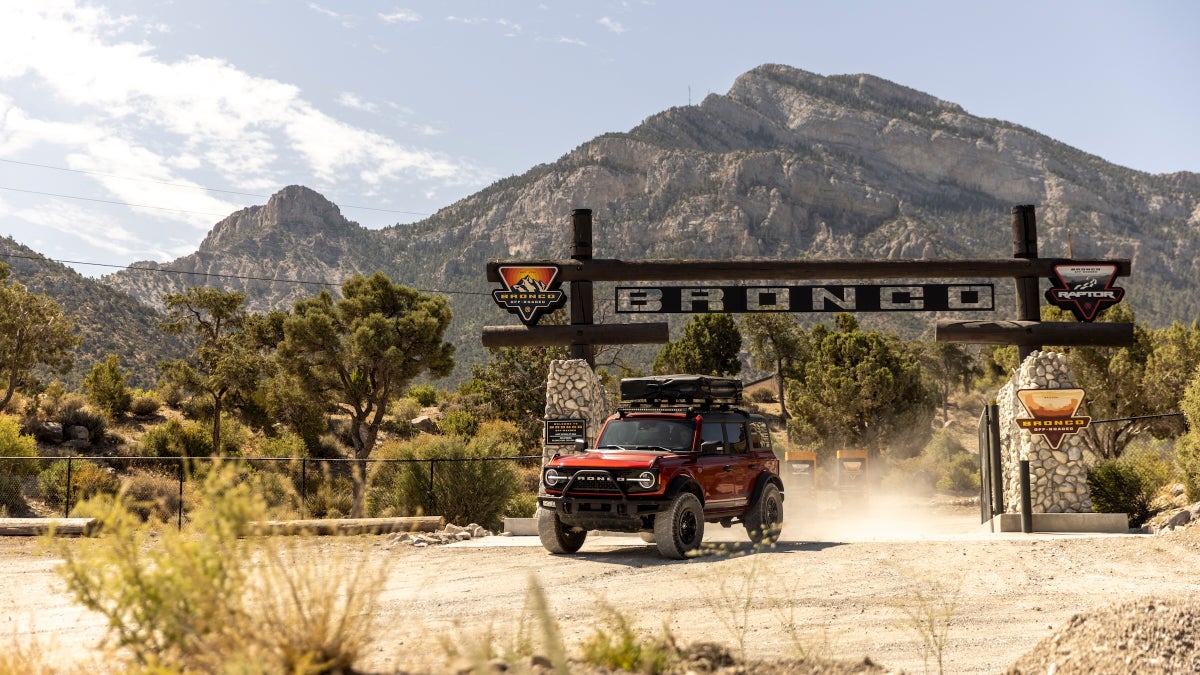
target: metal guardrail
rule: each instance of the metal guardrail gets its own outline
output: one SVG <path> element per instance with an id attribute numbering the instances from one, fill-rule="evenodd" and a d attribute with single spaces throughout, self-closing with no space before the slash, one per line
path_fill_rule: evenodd
<path id="1" fill-rule="evenodd" d="M 26 457 L 0 456 L 0 507 L 10 511 L 32 498 L 60 510 L 65 518 L 77 503 L 100 492 L 117 493 L 123 482 L 119 474 L 123 472 L 127 482 L 131 473 L 139 471 L 153 480 L 171 482 L 175 487 L 173 503 L 157 504 L 161 515 L 164 507 L 181 528 L 185 509 L 185 486 L 217 463 L 245 468 L 246 475 L 256 471 L 272 473 L 286 477 L 293 490 L 300 518 L 312 516 L 308 511 L 309 499 L 338 478 L 353 480 L 357 471 L 364 482 L 363 491 L 370 490 L 373 466 L 388 464 L 428 464 L 428 475 L 425 487 L 429 507 L 436 507 L 435 484 L 439 465 L 458 463 L 509 462 L 516 464 L 543 460 L 542 454 L 492 457 L 438 458 L 369 458 L 364 460 L 336 458 L 150 457 L 102 456 Z M 158 498 L 165 498 L 164 485 L 160 482 Z"/>

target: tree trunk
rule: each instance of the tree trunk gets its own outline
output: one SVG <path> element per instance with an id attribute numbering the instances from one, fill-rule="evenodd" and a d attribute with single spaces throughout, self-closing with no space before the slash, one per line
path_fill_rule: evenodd
<path id="1" fill-rule="evenodd" d="M 214 455 L 221 456 L 220 433 L 220 428 L 223 403 L 222 396 L 214 395 L 214 400 L 212 436 L 212 440 L 213 446 L 212 451 Z"/>

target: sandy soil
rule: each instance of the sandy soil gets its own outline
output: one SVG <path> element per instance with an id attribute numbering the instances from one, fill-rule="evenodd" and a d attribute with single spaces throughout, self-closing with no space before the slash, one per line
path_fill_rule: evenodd
<path id="1" fill-rule="evenodd" d="M 1200 531 L 1179 531 L 1163 535 L 994 534 L 981 532 L 977 506 L 935 506 L 923 501 L 878 500 L 870 511 L 854 516 L 826 510 L 817 517 L 790 512 L 781 542 L 773 551 L 752 553 L 741 529 L 709 525 L 710 553 L 692 561 L 670 561 L 660 558 L 653 547 L 631 536 L 592 536 L 576 556 L 550 556 L 533 537 L 493 537 L 441 547 L 414 548 L 382 536 L 306 540 L 317 556 L 336 545 L 373 557 L 386 556 L 394 563 L 382 593 L 378 640 L 363 666 L 376 672 L 412 667 L 437 668 L 445 661 L 440 639 L 478 642 L 489 627 L 503 640 L 512 640 L 522 625 L 532 630 L 525 602 L 531 579 L 542 586 L 569 647 L 591 635 L 604 603 L 618 609 L 648 632 L 660 633 L 664 624 L 681 643 L 708 641 L 725 643 L 733 654 L 757 660 L 790 657 L 802 652 L 854 660 L 866 656 L 894 671 L 937 672 L 936 654 L 922 654 L 922 630 L 914 626 L 913 614 L 950 615 L 948 638 L 941 653 L 945 673 L 1000 673 L 1076 614 L 1108 604 L 1148 597 L 1200 596 Z M 104 636 L 103 621 L 74 605 L 53 573 L 55 560 L 24 538 L 0 539 L 2 586 L 0 629 L 22 641 L 31 637 L 62 654 L 76 656 Z"/>

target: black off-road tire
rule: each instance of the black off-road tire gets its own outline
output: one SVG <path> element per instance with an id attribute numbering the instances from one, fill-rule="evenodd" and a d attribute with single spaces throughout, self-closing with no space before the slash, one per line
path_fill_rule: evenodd
<path id="1" fill-rule="evenodd" d="M 778 540 L 782 529 L 783 521 L 783 498 L 777 486 L 772 483 L 767 483 L 762 489 L 757 499 L 743 515 L 743 522 L 750 540 L 756 545 L 773 544 Z"/>
<path id="2" fill-rule="evenodd" d="M 540 509 L 538 515 L 538 531 L 540 540 L 544 548 L 551 553 L 558 554 L 575 553 L 582 547 L 588 531 L 563 524 L 554 510 Z"/>
<path id="3" fill-rule="evenodd" d="M 657 514 L 655 518 L 654 534 L 657 547 L 660 554 L 665 557 L 675 559 L 683 559 L 695 553 L 702 543 L 705 523 L 702 505 L 696 495 L 686 492 L 682 492 L 676 496 L 667 509 Z"/>

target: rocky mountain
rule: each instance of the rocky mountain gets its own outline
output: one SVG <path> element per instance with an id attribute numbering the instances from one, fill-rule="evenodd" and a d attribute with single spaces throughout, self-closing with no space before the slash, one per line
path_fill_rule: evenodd
<path id="1" fill-rule="evenodd" d="M 322 286 L 283 280 L 339 282 L 354 272 L 382 271 L 401 283 L 448 294 L 455 314 L 454 335 L 460 363 L 481 359 L 480 326 L 513 322 L 490 298 L 483 267 L 489 258 L 566 258 L 569 248 L 571 208 L 593 208 L 596 258 L 914 258 L 1005 257 L 1011 255 L 1010 206 L 1036 204 L 1042 256 L 1132 257 L 1134 276 L 1121 282 L 1139 318 L 1156 325 L 1196 317 L 1200 307 L 1200 174 L 1152 175 L 1117 166 L 1019 125 L 972 115 L 957 105 L 870 75 L 821 76 L 781 65 L 763 65 L 739 77 L 726 95 L 710 95 L 700 105 L 674 108 L 652 116 L 628 132 L 602 135 L 550 163 L 498 182 L 420 222 L 372 231 L 345 220 L 333 204 L 302 186 L 285 187 L 264 206 L 247 208 L 218 223 L 195 254 L 158 266 L 188 272 L 180 275 L 125 271 L 106 277 L 103 282 L 153 305 L 166 293 L 203 280 L 248 293 L 253 308 L 285 307 L 295 298 L 316 293 Z M 597 288 L 597 300 L 611 302 L 611 293 Z M 1006 303 L 995 316 L 1008 319 Z"/>
<path id="2" fill-rule="evenodd" d="M 0 239 L 0 261 L 8 266 L 14 279 L 26 286 L 30 291 L 52 297 L 66 313 L 75 316 L 82 342 L 76 351 L 72 373 L 64 377 L 47 372 L 37 374 L 46 384 L 55 379 L 60 379 L 70 387 L 76 387 L 98 362 L 103 362 L 110 353 L 118 356 L 130 386 L 152 389 L 156 384 L 159 362 L 184 356 L 188 349 L 182 337 L 167 335 L 158 327 L 163 317 L 153 309 L 127 294 L 79 274 L 70 268 L 50 260 L 7 237 Z"/>

